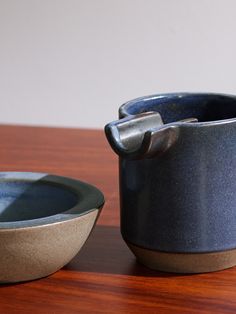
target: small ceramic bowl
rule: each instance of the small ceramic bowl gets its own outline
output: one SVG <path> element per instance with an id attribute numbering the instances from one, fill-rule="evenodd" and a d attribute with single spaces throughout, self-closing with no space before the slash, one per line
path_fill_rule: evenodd
<path id="1" fill-rule="evenodd" d="M 76 180 L 64 177 L 40 173 L 14 172 L 0 172 L 0 283 L 10 283 L 31 280 L 47 276 L 57 271 L 70 261 L 79 251 L 88 237 L 97 219 L 104 202 L 103 194 L 96 188 L 86 183 Z"/>

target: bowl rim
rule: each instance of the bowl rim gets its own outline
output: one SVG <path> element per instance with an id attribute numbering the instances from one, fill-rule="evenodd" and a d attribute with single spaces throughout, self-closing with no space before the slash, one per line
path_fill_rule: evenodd
<path id="1" fill-rule="evenodd" d="M 71 208 L 63 212 L 56 214 L 44 217 L 26 220 L 0 222 L 0 230 L 13 229 L 33 227 L 47 225 L 65 221 L 77 218 L 77 217 L 85 215 L 95 210 L 101 209 L 105 202 L 103 193 L 98 189 L 94 186 L 85 182 L 75 179 L 68 177 L 55 175 L 46 173 L 36 172 L 16 172 L 10 171 L 8 172 L 0 172 L 0 182 L 14 182 L 18 181 L 27 182 L 36 182 L 40 180 L 40 182 L 51 185 L 55 185 L 68 190 L 74 193 L 78 196 L 78 200 L 76 204 Z"/>

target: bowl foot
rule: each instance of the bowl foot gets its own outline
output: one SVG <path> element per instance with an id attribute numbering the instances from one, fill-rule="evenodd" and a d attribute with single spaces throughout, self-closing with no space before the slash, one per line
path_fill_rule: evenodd
<path id="1" fill-rule="evenodd" d="M 236 249 L 218 252 L 204 253 L 170 253 L 158 251 L 149 250 L 135 245 L 129 242 L 126 242 L 128 246 L 134 254 L 139 262 L 152 269 L 161 271 L 177 273 L 197 273 L 212 272 L 221 270 L 232 267 L 236 265 Z"/>

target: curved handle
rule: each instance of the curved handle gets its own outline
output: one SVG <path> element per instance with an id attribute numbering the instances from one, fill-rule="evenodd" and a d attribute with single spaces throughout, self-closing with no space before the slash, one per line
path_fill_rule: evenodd
<path id="1" fill-rule="evenodd" d="M 147 112 L 127 117 L 110 123 L 105 126 L 105 131 L 108 141 L 115 152 L 121 157 L 129 159 L 135 159 L 150 158 L 158 154 L 167 150 L 176 140 L 178 136 L 178 124 L 170 124 L 164 125 L 161 117 L 158 112 Z"/>

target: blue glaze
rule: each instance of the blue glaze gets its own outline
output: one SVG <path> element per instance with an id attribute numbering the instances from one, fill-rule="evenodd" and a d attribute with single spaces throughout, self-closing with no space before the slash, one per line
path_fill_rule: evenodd
<path id="1" fill-rule="evenodd" d="M 39 173 L 7 172 L 0 172 L 0 229 L 29 227 L 46 224 L 59 222 L 77 217 L 102 206 L 104 202 L 104 198 L 101 192 L 94 187 L 78 180 L 74 180 L 69 178 Z"/>
<path id="2" fill-rule="evenodd" d="M 77 195 L 69 190 L 48 184 L 39 182 L 16 182 L 0 182 L 0 222 L 14 221 L 34 219 L 57 214 L 72 208 L 78 201 Z"/>
<path id="3" fill-rule="evenodd" d="M 124 104 L 120 109 L 120 118 L 150 111 L 159 112 L 167 128 L 169 123 L 174 124 L 177 131 L 175 140 L 168 149 L 159 152 L 157 147 L 156 155 L 131 159 L 121 156 L 120 161 L 121 234 L 125 240 L 139 246 L 149 249 L 170 252 L 211 252 L 236 249 L 236 96 L 209 94 L 168 94 L 144 97 Z M 175 122 L 184 119 L 193 117 L 198 118 L 199 122 L 191 123 Z"/>
<path id="4" fill-rule="evenodd" d="M 152 111 L 158 111 L 161 115 L 162 119 L 165 124 L 192 117 L 197 118 L 199 122 L 206 122 L 234 118 L 236 117 L 235 96 L 231 95 L 209 94 L 198 94 L 179 93 L 175 94 L 156 95 L 139 98 L 126 103 L 119 109 L 120 118 L 125 116 L 134 115 L 138 113 Z"/>

